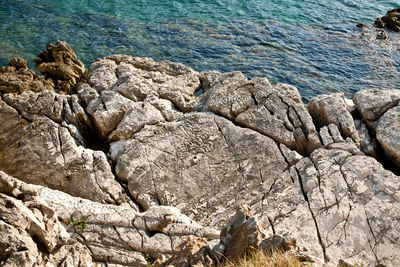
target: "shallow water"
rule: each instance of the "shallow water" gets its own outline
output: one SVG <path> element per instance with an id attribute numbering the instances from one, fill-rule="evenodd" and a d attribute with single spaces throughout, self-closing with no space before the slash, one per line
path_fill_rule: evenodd
<path id="1" fill-rule="evenodd" d="M 157 1 L 153 0 L 131 1 L 125 0 L 103 1 L 0 0 L 0 65 L 4 65 L 14 56 L 22 56 L 28 59 L 30 67 L 34 67 L 33 58 L 49 42 L 64 40 L 68 42 L 87 66 L 97 58 L 116 53 L 124 53 L 136 56 L 147 56 L 159 60 L 169 60 L 181 62 L 197 70 L 217 69 L 224 72 L 238 70 L 250 78 L 256 76 L 267 76 L 272 83 L 283 82 L 295 85 L 301 93 L 305 101 L 318 94 L 330 92 L 345 92 L 348 96 L 361 89 L 400 89 L 400 33 L 389 32 L 390 40 L 376 40 L 376 31 L 372 25 L 375 18 L 384 15 L 387 10 L 400 6 L 398 1 L 336 1 L 318 0 L 298 1 L 294 0 L 280 1 L 238 1 L 208 0 L 204 1 L 174 0 Z M 368 26 L 364 29 L 359 29 L 355 25 L 361 22 Z"/>

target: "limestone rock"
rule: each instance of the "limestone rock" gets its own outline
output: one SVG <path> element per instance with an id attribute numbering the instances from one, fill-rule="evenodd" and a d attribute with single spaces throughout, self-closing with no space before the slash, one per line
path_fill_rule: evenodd
<path id="1" fill-rule="evenodd" d="M 337 125 L 338 128 L 345 137 L 350 137 L 356 144 L 360 144 L 360 138 L 356 129 L 353 118 L 347 108 L 346 104 L 346 100 L 343 93 L 335 93 L 337 94 L 320 95 L 311 99 L 308 103 L 308 110 L 314 121 L 319 128 L 326 126 L 332 123 Z"/>
<path id="2" fill-rule="evenodd" d="M 228 259 L 233 261 L 237 261 L 239 259 L 244 258 L 246 254 L 250 252 L 251 249 L 258 249 L 261 242 L 266 236 L 265 234 L 259 226 L 257 221 L 252 215 L 250 208 L 245 206 L 241 206 L 229 223 L 221 230 L 221 234 L 220 241 L 225 247 L 224 256 Z"/>
<path id="3" fill-rule="evenodd" d="M 67 93 L 72 93 L 76 85 L 82 77 L 85 70 L 84 64 L 78 59 L 76 55 L 72 49 L 67 43 L 62 41 L 58 41 L 57 43 L 53 45 L 49 43 L 46 46 L 46 50 L 39 53 L 35 61 L 39 70 L 46 78 L 50 78 L 54 81 L 55 87 Z"/>
<path id="4" fill-rule="evenodd" d="M 367 155 L 375 158 L 377 157 L 376 152 L 376 140 L 371 137 L 369 133 L 366 125 L 360 120 L 355 120 L 354 122 L 357 130 L 360 137 L 360 147 L 361 151 Z"/>
<path id="5" fill-rule="evenodd" d="M 99 203 L 84 199 L 73 197 L 65 193 L 38 186 L 26 184 L 1 172 L 0 173 L 0 192 L 4 192 L 14 198 L 20 198 L 33 199 L 45 206 L 47 212 L 52 214 L 52 220 L 58 224 L 64 235 L 68 236 L 64 228 L 59 223 L 56 218 L 64 222 L 67 229 L 72 238 L 88 248 L 91 256 L 95 262 L 111 264 L 134 266 L 147 266 L 144 255 L 146 254 L 156 258 L 162 255 L 167 255 L 173 253 L 179 244 L 183 242 L 188 236 L 193 235 L 210 241 L 218 238 L 219 232 L 210 228 L 203 227 L 188 218 L 173 207 L 159 206 L 153 207 L 145 212 L 140 213 L 126 204 L 119 206 Z M 19 218 L 18 212 L 15 214 L 10 210 L 7 214 L 13 218 Z M 63 235 L 55 235 L 54 239 L 59 238 Z M 5 203 L 4 207 L 9 208 Z"/>
<path id="6" fill-rule="evenodd" d="M 180 64 L 166 61 L 157 63 L 147 58 L 133 58 L 122 54 L 95 61 L 85 75 L 89 85 L 79 91 L 80 95 L 89 97 L 88 103 L 89 111 L 98 121 L 97 125 L 104 139 L 112 131 L 116 129 L 121 121 L 130 108 L 128 100 L 132 102 L 147 102 L 159 109 L 165 120 L 171 121 L 177 118 L 176 109 L 182 112 L 197 111 L 206 112 L 210 111 L 216 114 L 221 115 L 245 127 L 251 128 L 302 153 L 310 152 L 320 145 L 317 133 L 310 117 L 301 101 L 297 89 L 291 86 L 280 84 L 273 86 L 264 78 L 256 78 L 249 80 L 239 72 L 228 73 L 224 74 L 214 71 L 198 73 L 191 69 Z M 145 111 L 139 114 L 135 111 L 133 117 L 151 117 L 138 125 L 162 122 L 155 111 Z M 149 100 L 150 98 L 162 100 L 166 103 L 167 110 L 162 110 Z M 116 138 L 112 136 L 108 140 L 115 141 L 122 139 L 127 139 L 136 131 L 132 131 L 128 136 Z M 120 126 L 125 129 L 132 129 L 132 125 Z M 100 95 L 96 97 L 94 91 L 88 88 L 92 88 Z"/>
<path id="7" fill-rule="evenodd" d="M 11 177 L 0 171 L 0 264 L 3 266 L 47 266 L 51 265 L 64 266 L 92 266 L 92 260 L 86 247 L 73 240 L 58 220 L 56 215 L 52 209 L 37 197 L 34 191 L 30 190 L 25 191 L 23 187 L 15 186 L 19 182 Z"/>
<path id="8" fill-rule="evenodd" d="M 210 248 L 207 241 L 205 239 L 198 237 L 189 236 L 186 240 L 177 247 L 176 250 L 168 260 L 164 261 L 159 261 L 154 264 L 155 267 L 164 267 L 168 266 L 181 267 L 191 266 L 202 267 L 212 267 L 216 266 L 215 262 L 210 258 Z"/>
<path id="9" fill-rule="evenodd" d="M 376 132 L 376 137 L 383 149 L 388 158 L 400 169 L 400 105 L 398 105 L 391 109 L 384 114 L 378 121 Z"/>
<path id="10" fill-rule="evenodd" d="M 236 126 L 226 119 L 207 113 L 189 113 L 182 116 L 176 121 L 146 126 L 131 139 L 112 143 L 110 151 L 113 160 L 116 166 L 116 174 L 121 180 L 126 181 L 130 192 L 145 210 L 154 205 L 175 205 L 192 218 L 203 224 L 213 226 L 222 226 L 222 220 L 234 212 L 232 204 L 242 201 L 260 201 L 264 194 L 281 174 L 287 165 L 284 160 L 277 145 L 269 138 L 253 131 Z"/>
<path id="11" fill-rule="evenodd" d="M 9 65 L 0 69 L 0 93 L 20 93 L 26 91 L 31 91 L 38 92 L 47 90 L 52 91 L 54 90 L 54 85 L 52 81 L 42 76 L 37 75 L 34 71 L 28 69 L 25 59 L 17 57 L 10 60 Z"/>
<path id="12" fill-rule="evenodd" d="M 375 159 L 362 155 L 354 155 L 347 151 L 339 149 L 317 149 L 311 154 L 310 158 L 306 158 L 296 164 L 296 169 L 302 183 L 302 189 L 318 229 L 319 243 L 323 249 L 325 260 L 334 263 L 343 260 L 352 264 L 368 264 L 375 265 L 380 264 L 394 266 L 400 264 L 400 248 L 398 244 L 400 217 L 395 211 L 399 208 L 400 184 L 399 177 L 384 169 Z"/>
<path id="13" fill-rule="evenodd" d="M 189 111 L 186 107 L 188 102 L 194 99 L 194 93 L 201 83 L 196 72 L 190 68 L 178 63 L 166 61 L 160 62 L 156 62 L 149 58 L 135 58 L 124 55 L 114 55 L 98 61 L 93 64 L 89 69 L 86 75 L 90 85 L 101 93 L 104 90 L 111 90 L 117 92 L 133 101 L 142 101 L 149 95 L 156 93 L 162 98 L 169 100 L 182 111 Z"/>
<path id="14" fill-rule="evenodd" d="M 375 121 L 377 120 L 387 111 L 398 104 L 400 101 L 400 90 L 363 90 L 354 94 L 353 100 L 357 108 L 360 113 L 363 120 L 369 128 L 376 128 Z"/>
<path id="15" fill-rule="evenodd" d="M 59 98 L 51 93 L 44 93 L 40 95 L 32 94 L 25 94 L 21 97 L 16 97 L 4 95 L 0 101 L 0 122 L 2 126 L 0 130 L 0 169 L 20 179 L 29 183 L 44 185 L 50 188 L 61 190 L 75 196 L 79 196 L 103 203 L 121 204 L 127 201 L 123 189 L 115 179 L 106 156 L 103 152 L 87 149 L 79 145 L 70 132 L 74 122 L 85 122 L 85 116 L 78 104 L 74 101 L 74 97 L 66 98 Z M 69 127 L 65 126 L 66 121 L 72 122 Z M 62 118 L 63 124 L 58 123 Z"/>

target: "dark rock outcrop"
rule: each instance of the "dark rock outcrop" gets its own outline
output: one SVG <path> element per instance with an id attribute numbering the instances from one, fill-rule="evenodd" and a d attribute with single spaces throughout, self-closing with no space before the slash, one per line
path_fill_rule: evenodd
<path id="1" fill-rule="evenodd" d="M 58 41 L 55 45 L 48 43 L 46 47 L 46 51 L 40 52 L 35 60 L 35 62 L 40 72 L 47 78 L 51 78 L 54 82 L 56 88 L 65 92 L 70 93 L 74 91 L 76 85 L 81 79 L 85 70 L 84 64 L 78 59 L 75 53 L 72 49 L 67 43 L 62 41 Z"/>
<path id="2" fill-rule="evenodd" d="M 54 91 L 54 85 L 53 81 L 42 76 L 37 75 L 34 71 L 28 69 L 27 64 L 25 59 L 17 57 L 10 60 L 9 65 L 0 68 L 0 93 L 21 93 L 27 91 L 39 92 L 44 91 Z"/>
<path id="3" fill-rule="evenodd" d="M 375 21 L 375 26 L 378 28 L 382 28 L 387 27 L 387 28 L 397 32 L 400 32 L 400 8 L 396 8 L 387 12 L 386 15 L 380 18 L 377 18 Z"/>

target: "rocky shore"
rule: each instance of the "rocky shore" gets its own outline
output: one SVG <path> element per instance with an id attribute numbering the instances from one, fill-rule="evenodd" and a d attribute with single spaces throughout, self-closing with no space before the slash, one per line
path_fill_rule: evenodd
<path id="1" fill-rule="evenodd" d="M 181 64 L 167 61 L 156 62 L 149 58 L 137 58 L 126 55 L 115 55 L 96 60 L 87 71 L 67 44 L 60 42 L 40 54 L 37 63 L 41 76 L 28 69 L 23 59 L 16 58 L 0 71 L 0 266 L 149 266 L 216 266 L 225 259 L 234 260 L 253 248 L 264 250 L 279 249 L 292 250 L 299 258 L 315 266 L 359 265 L 370 266 L 400 266 L 400 90 L 364 90 L 347 99 L 342 93 L 316 96 L 305 107 L 296 88 L 286 84 L 271 85 L 267 78 L 247 79 L 241 72 L 221 73 L 214 71 L 198 72 Z"/>

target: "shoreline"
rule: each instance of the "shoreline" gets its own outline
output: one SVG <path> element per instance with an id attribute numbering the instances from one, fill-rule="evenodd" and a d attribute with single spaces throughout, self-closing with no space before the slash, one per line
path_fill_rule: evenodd
<path id="1" fill-rule="evenodd" d="M 1 225 L 7 229 L 5 240 L 21 240 L 18 244 L 4 241 L 10 252 L 4 262 L 22 258 L 25 262 L 58 264 L 68 259 L 87 263 L 147 266 L 146 256 L 162 260 L 179 253 L 174 250 L 191 235 L 201 239 L 203 266 L 209 258 L 214 266 L 223 258 L 214 257 L 217 252 L 228 258 L 235 254 L 232 244 L 237 244 L 241 251 L 270 242 L 277 236 L 296 245 L 292 252 L 307 255 L 314 266 L 335 266 L 340 263 L 395 266 L 400 264 L 399 227 L 400 175 L 400 90 L 366 90 L 357 92 L 350 100 L 343 93 L 319 95 L 304 105 L 296 87 L 286 84 L 271 84 L 266 77 L 248 79 L 240 72 L 222 73 L 215 71 L 198 72 L 179 63 L 120 55 L 114 55 L 97 60 L 86 70 L 67 43 L 59 42 L 40 54 L 38 65 L 44 76 L 33 78 L 22 59 L 15 59 L 0 75 L 0 158 L 0 207 Z M 236 213 L 242 226 L 236 229 L 231 218 Z M 387 162 L 393 169 L 388 171 L 380 162 Z M 21 221 L 16 220 L 11 214 L 21 214 Z M 20 254 L 19 244 L 28 248 Z M 5 74 L 12 78 L 4 85 Z M 184 260 L 191 262 L 191 253 Z"/>

